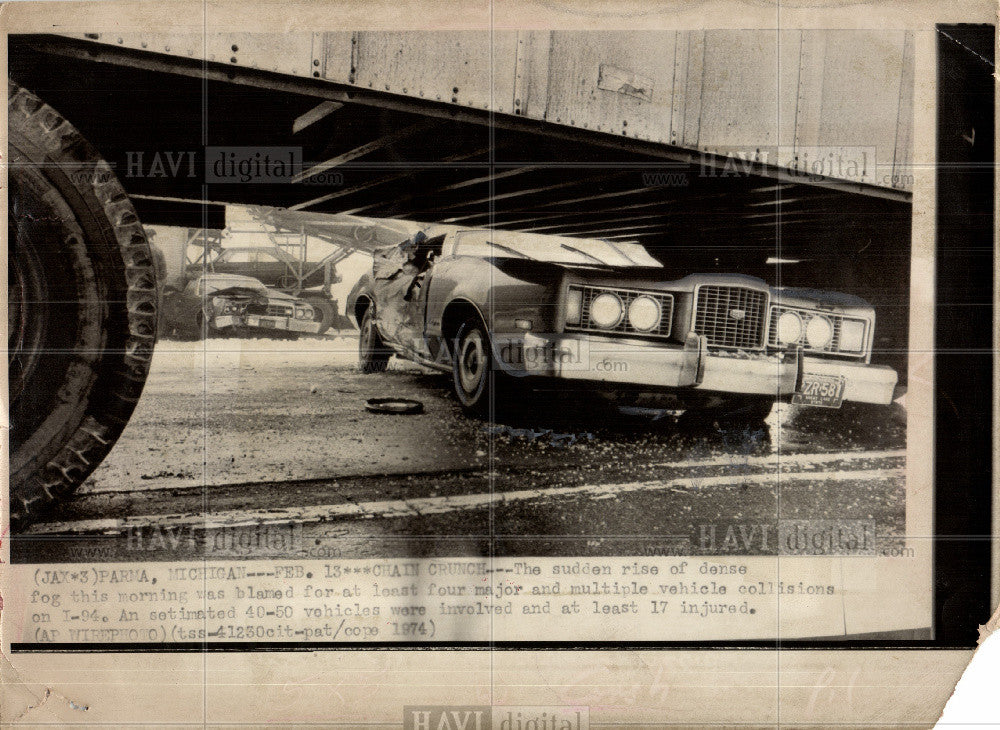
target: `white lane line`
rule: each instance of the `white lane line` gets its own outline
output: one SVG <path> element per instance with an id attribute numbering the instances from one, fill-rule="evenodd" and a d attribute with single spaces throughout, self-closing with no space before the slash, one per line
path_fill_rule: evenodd
<path id="1" fill-rule="evenodd" d="M 651 465 L 655 466 L 699 467 L 710 466 L 769 466 L 798 465 L 814 463 L 818 464 L 845 461 L 872 459 L 903 458 L 908 454 L 904 448 L 895 450 L 869 451 L 856 451 L 821 453 L 788 453 L 753 456 L 727 455 L 716 458 L 700 460 L 688 460 L 672 462 L 658 462 Z"/>
<path id="2" fill-rule="evenodd" d="M 119 532 L 150 527 L 165 529 L 184 527 L 199 529 L 218 529 L 294 523 L 313 523 L 347 519 L 408 518 L 487 508 L 491 503 L 497 507 L 516 502 L 545 501 L 562 498 L 586 497 L 597 500 L 608 499 L 623 494 L 646 491 L 681 490 L 695 490 L 714 487 L 757 485 L 771 485 L 777 478 L 781 483 L 809 481 L 817 482 L 880 481 L 904 478 L 903 468 L 826 472 L 765 473 L 681 478 L 677 479 L 573 486 L 409 499 L 330 504 L 293 508 L 251 511 L 245 510 L 229 510 L 203 515 L 196 513 L 145 515 L 119 519 L 99 519 L 37 524 L 28 530 L 27 535 Z"/>
<path id="3" fill-rule="evenodd" d="M 859 460 L 875 460 L 907 457 L 906 449 L 893 450 L 774 454 L 759 456 L 726 455 L 713 458 L 699 459 L 681 459 L 676 461 L 654 462 L 648 465 L 654 467 L 695 468 L 719 466 L 771 466 L 776 471 L 786 465 L 821 464 Z M 160 491 L 195 490 L 206 487 L 213 489 L 253 487 L 253 483 L 211 481 L 207 483 L 192 484 L 190 480 L 165 486 L 154 484 L 132 488 L 103 488 L 76 492 L 79 498 L 106 495 L 121 495 L 130 493 L 145 495 Z M 441 469 L 428 472 L 383 473 L 379 474 L 349 473 L 333 476 L 294 480 L 293 483 L 311 483 L 371 479 L 400 479 L 408 477 L 423 478 L 430 476 L 447 476 Z M 454 474 L 461 476 L 484 476 L 489 473 L 485 470 L 454 470 Z M 267 482 L 280 483 L 280 480 L 263 480 Z"/>

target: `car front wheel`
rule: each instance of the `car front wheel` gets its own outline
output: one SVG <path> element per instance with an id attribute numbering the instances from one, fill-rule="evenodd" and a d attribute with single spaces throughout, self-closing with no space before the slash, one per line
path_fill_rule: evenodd
<path id="1" fill-rule="evenodd" d="M 310 296 L 305 298 L 314 311 L 314 321 L 319 323 L 319 328 L 316 334 L 321 336 L 328 331 L 338 319 L 336 304 L 328 299 Z"/>
<path id="2" fill-rule="evenodd" d="M 489 337 L 485 328 L 477 318 L 469 318 L 460 326 L 454 341 L 453 356 L 453 384 L 456 395 L 464 410 L 479 416 L 488 416 L 491 398 L 494 394 L 498 379 L 503 376 L 493 368 L 493 359 Z"/>
<path id="3" fill-rule="evenodd" d="M 386 347 L 375 324 L 373 308 L 369 307 L 366 311 L 362 320 L 359 337 L 359 366 L 363 373 L 377 373 L 386 371 L 391 354 L 391 350 Z"/>

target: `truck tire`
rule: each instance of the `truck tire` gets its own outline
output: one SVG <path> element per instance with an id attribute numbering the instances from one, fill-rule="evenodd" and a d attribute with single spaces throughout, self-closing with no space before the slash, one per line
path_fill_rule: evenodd
<path id="1" fill-rule="evenodd" d="M 32 94 L 11 81 L 8 102 L 10 170 L 8 282 L 10 434 L 10 521 L 15 530 L 67 498 L 107 455 L 130 418 L 147 376 L 156 335 L 157 293 L 154 265 L 147 238 L 131 203 L 109 167 L 71 124 Z"/>

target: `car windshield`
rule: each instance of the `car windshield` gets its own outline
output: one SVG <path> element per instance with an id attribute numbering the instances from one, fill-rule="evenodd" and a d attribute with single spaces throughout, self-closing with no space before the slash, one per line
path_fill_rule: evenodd
<path id="1" fill-rule="evenodd" d="M 661 263 L 655 259 L 638 243 L 553 236 L 513 232 L 484 230 L 480 231 L 459 231 L 456 235 L 455 255 L 487 257 L 508 256 L 555 263 L 636 267 L 662 267 Z"/>
<path id="2" fill-rule="evenodd" d="M 264 292 L 267 291 L 266 287 L 261 283 L 255 279 L 244 277 L 206 277 L 201 280 L 203 293 L 211 293 L 217 291 L 234 287 L 239 287 L 253 289 Z"/>

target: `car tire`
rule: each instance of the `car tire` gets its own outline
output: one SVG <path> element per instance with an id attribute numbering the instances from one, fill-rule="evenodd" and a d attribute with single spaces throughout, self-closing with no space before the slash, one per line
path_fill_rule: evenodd
<path id="1" fill-rule="evenodd" d="M 100 463 L 118 439 L 139 400 L 149 369 L 157 328 L 157 290 L 155 268 L 147 238 L 133 206 L 108 165 L 73 126 L 34 95 L 10 81 L 8 98 L 9 174 L 8 336 L 10 440 L 10 522 L 15 531 L 68 497 Z"/>
<path id="2" fill-rule="evenodd" d="M 374 307 L 369 306 L 362 319 L 359 336 L 359 366 L 362 372 L 368 374 L 386 372 L 392 352 L 384 343 L 378 331 L 374 318 Z"/>
<path id="3" fill-rule="evenodd" d="M 495 369 L 490 339 L 486 329 L 478 317 L 469 317 L 459 327 L 455 337 L 452 352 L 453 389 L 464 411 L 479 417 L 489 417 L 491 405 L 495 400 L 499 386 L 503 385 L 504 375 Z"/>
<path id="4" fill-rule="evenodd" d="M 321 336 L 328 331 L 334 324 L 337 319 L 337 310 L 334 302 L 326 298 L 309 296 L 311 297 L 304 297 L 304 301 L 314 308 L 315 315 L 313 320 L 319 323 L 319 328 L 316 334 Z"/>

